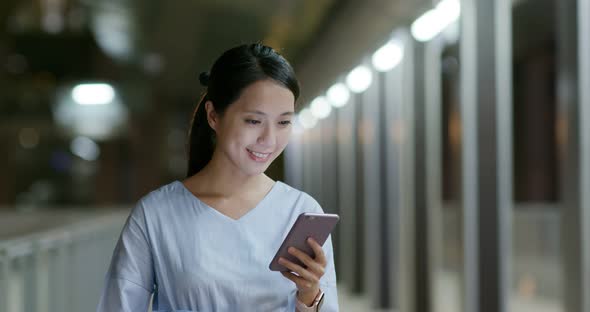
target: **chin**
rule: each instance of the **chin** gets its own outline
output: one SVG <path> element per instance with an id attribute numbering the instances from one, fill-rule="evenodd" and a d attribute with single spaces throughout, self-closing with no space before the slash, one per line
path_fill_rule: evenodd
<path id="1" fill-rule="evenodd" d="M 248 177 L 254 177 L 264 173 L 266 171 L 260 170 L 255 170 L 252 168 L 242 168 L 242 170 L 241 170 L 244 175 Z"/>
<path id="2" fill-rule="evenodd" d="M 258 165 L 246 164 L 242 167 L 242 171 L 249 176 L 254 176 L 262 174 L 264 174 L 268 169 L 272 163 L 272 160 L 267 163 L 268 164 Z"/>
<path id="3" fill-rule="evenodd" d="M 267 170 L 270 165 L 270 162 L 269 165 L 261 166 L 256 166 L 248 165 L 243 167 L 243 172 L 250 176 L 254 176 L 262 174 Z"/>

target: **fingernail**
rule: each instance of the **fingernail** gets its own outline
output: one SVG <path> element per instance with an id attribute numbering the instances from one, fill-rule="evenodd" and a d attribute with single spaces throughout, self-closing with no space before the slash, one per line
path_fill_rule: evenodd
<path id="1" fill-rule="evenodd" d="M 295 248 L 292 247 L 288 248 L 288 252 L 291 253 L 295 252 L 294 251 L 294 249 Z"/>

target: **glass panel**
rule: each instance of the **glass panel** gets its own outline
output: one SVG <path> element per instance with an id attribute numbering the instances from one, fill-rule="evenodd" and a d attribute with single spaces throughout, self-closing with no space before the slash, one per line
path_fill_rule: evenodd
<path id="1" fill-rule="evenodd" d="M 557 109 L 556 92 L 557 49 L 556 42 L 556 0 L 519 1 L 513 8 L 513 113 L 514 138 L 513 142 L 514 172 L 514 197 L 512 275 L 512 286 L 510 306 L 511 311 L 562 311 L 562 276 L 560 260 L 560 213 L 557 202 L 560 198 L 559 187 L 556 110 Z"/>
<path id="2" fill-rule="evenodd" d="M 461 133 L 460 104 L 459 47 L 457 43 L 445 47 L 441 55 L 441 77 L 442 89 L 441 99 L 442 127 L 441 131 L 442 153 L 442 195 L 443 199 L 442 216 L 443 247 L 442 252 L 442 266 L 437 287 L 438 291 L 437 306 L 443 307 L 436 311 L 462 311 L 461 302 L 461 295 L 463 256 L 461 205 Z"/>

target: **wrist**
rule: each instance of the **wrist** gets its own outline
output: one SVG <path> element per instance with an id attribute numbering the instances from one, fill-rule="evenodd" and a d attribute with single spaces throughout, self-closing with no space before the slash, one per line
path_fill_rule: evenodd
<path id="1" fill-rule="evenodd" d="M 297 292 L 297 296 L 298 300 L 308 306 L 311 306 L 314 302 L 314 301 L 320 292 L 320 288 L 316 288 L 314 289 L 309 291 L 303 292 L 299 291 Z"/>

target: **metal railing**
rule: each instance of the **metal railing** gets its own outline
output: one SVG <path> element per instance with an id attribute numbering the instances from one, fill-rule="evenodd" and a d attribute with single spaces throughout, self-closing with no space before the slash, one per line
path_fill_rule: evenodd
<path id="1" fill-rule="evenodd" d="M 74 219 L 65 212 L 52 212 L 52 220 L 59 219 L 61 214 L 68 221 L 40 231 L 4 239 L 0 235 L 0 312 L 71 312 L 94 311 L 98 301 L 109 261 L 115 244 L 129 211 L 126 209 L 108 212 L 78 213 Z M 19 227 L 23 223 L 23 219 L 42 218 L 47 216 L 30 213 L 25 216 L 21 216 L 14 221 L 13 228 Z M 0 218 L 9 218 L 1 214 Z M 7 222 L 3 222 L 5 227 Z"/>

